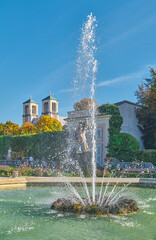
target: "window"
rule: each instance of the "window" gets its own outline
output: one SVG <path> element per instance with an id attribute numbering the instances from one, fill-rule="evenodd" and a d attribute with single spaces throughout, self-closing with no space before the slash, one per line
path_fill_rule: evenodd
<path id="1" fill-rule="evenodd" d="M 56 112 L 56 103 L 52 103 L 52 112 Z"/>
<path id="2" fill-rule="evenodd" d="M 97 136 L 97 141 L 102 141 L 103 139 L 103 134 L 102 127 L 98 127 L 97 130 L 97 134 L 96 138 Z"/>
<path id="3" fill-rule="evenodd" d="M 101 167 L 103 163 L 102 162 L 103 152 L 102 154 L 103 150 L 103 145 L 101 144 L 97 144 L 96 155 L 96 161 Z"/>
<path id="4" fill-rule="evenodd" d="M 32 114 L 35 115 L 36 115 L 36 106 L 32 106 Z"/>
<path id="5" fill-rule="evenodd" d="M 25 107 L 25 115 L 27 115 L 29 111 L 29 106 L 27 104 Z"/>
<path id="6" fill-rule="evenodd" d="M 47 113 L 48 111 L 48 102 L 45 102 L 44 105 L 44 113 Z"/>

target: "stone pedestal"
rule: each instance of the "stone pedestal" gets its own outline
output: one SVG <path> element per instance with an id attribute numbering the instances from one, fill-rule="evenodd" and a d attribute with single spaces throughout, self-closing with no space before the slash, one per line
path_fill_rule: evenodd
<path id="1" fill-rule="evenodd" d="M 90 171 L 92 171 L 91 160 L 91 152 L 89 151 L 87 152 L 80 152 L 80 153 L 78 152 L 74 152 L 74 154 L 72 154 L 72 159 L 77 161 L 78 162 L 80 167 L 83 172 L 85 171 L 86 167 L 87 166 L 88 166 Z"/>

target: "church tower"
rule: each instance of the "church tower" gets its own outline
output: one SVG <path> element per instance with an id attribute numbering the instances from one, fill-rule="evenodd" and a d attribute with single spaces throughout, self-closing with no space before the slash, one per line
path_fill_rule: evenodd
<path id="1" fill-rule="evenodd" d="M 43 99 L 42 100 L 42 115 L 48 115 L 48 116 L 56 119 L 60 118 L 58 116 L 58 100 L 51 96 L 51 94 L 50 92 L 49 96 Z"/>
<path id="2" fill-rule="evenodd" d="M 32 100 L 31 96 L 30 99 L 24 102 L 23 105 L 23 123 L 28 122 L 32 123 L 36 119 L 38 118 L 38 103 L 33 100 Z"/>

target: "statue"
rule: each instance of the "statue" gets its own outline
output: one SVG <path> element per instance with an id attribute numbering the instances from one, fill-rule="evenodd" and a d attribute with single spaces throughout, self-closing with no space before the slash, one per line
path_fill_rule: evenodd
<path id="1" fill-rule="evenodd" d="M 75 132 L 75 135 L 74 135 L 76 143 L 78 147 L 77 153 L 88 152 L 90 151 L 86 138 L 86 134 L 89 130 L 89 126 L 90 128 L 88 121 L 88 119 L 86 119 L 85 122 L 80 122 Z"/>

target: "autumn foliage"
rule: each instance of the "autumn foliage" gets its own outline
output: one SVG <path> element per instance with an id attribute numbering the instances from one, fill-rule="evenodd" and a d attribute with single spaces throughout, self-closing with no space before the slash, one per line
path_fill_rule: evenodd
<path id="1" fill-rule="evenodd" d="M 36 125 L 31 124 L 33 123 L 25 122 L 20 128 L 18 124 L 13 123 L 9 121 L 8 120 L 5 124 L 1 123 L 0 124 L 0 135 L 20 135 L 33 134 L 45 132 L 62 131 L 62 127 L 61 123 L 57 120 L 48 116 L 44 115 L 46 116 L 42 116 Z"/>
<path id="2" fill-rule="evenodd" d="M 19 129 L 19 134 L 25 135 L 26 134 L 35 134 L 36 132 L 36 126 L 31 123 L 27 122 L 25 122 Z"/>
<path id="3" fill-rule="evenodd" d="M 93 99 L 85 98 L 81 98 L 83 99 L 78 102 L 73 105 L 75 106 L 73 106 L 75 111 L 84 110 L 89 109 L 92 107 L 93 101 L 96 106 L 97 107 L 98 107 L 97 102 Z"/>
<path id="4" fill-rule="evenodd" d="M 60 122 L 56 119 L 50 117 L 46 115 L 43 115 L 45 116 L 41 116 L 43 117 L 39 120 L 37 125 L 36 128 L 37 133 L 46 132 L 61 131 L 62 131 L 62 126 Z"/>
<path id="5" fill-rule="evenodd" d="M 141 107 L 137 109 L 137 115 L 139 122 L 139 127 L 142 133 L 143 137 L 142 136 L 143 139 L 145 148 L 147 148 L 156 149 L 156 72 L 151 67 L 150 71 L 151 77 L 146 79 L 145 80 L 140 86 L 139 84 L 139 88 L 135 93 L 135 94 L 138 100 L 138 102 L 141 106 Z"/>
<path id="6" fill-rule="evenodd" d="M 12 121 L 7 121 L 5 124 L 1 123 L 0 124 L 0 135 L 17 135 L 19 134 L 18 129 L 19 131 L 19 125 L 11 122 Z"/>

